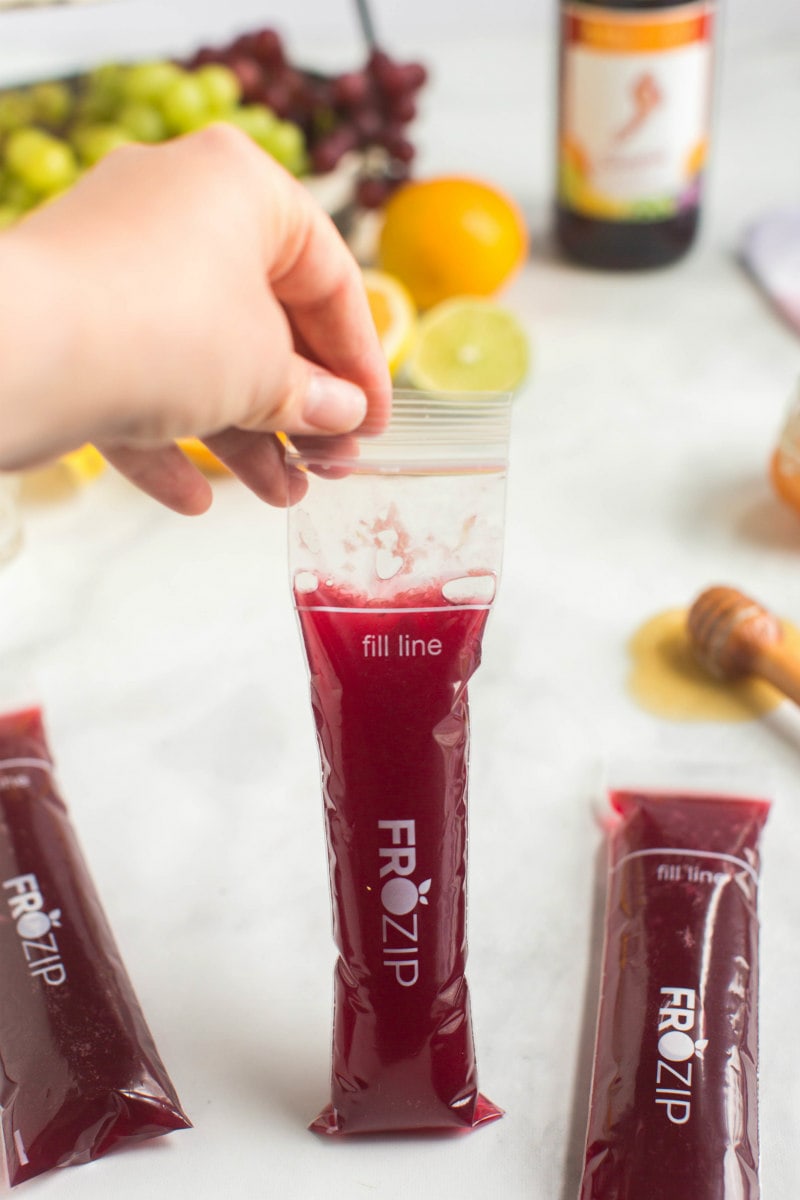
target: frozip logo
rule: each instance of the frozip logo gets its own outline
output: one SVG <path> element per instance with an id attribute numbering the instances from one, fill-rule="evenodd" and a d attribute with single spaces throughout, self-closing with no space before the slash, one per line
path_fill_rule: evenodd
<path id="1" fill-rule="evenodd" d="M 3 882 L 3 888 L 10 893 L 7 898 L 12 920 L 21 942 L 21 947 L 31 975 L 42 978 L 49 986 L 59 986 L 66 981 L 67 975 L 53 929 L 60 927 L 61 912 L 58 908 L 46 913 L 42 894 L 36 875 L 26 873 Z"/>
<path id="2" fill-rule="evenodd" d="M 393 970 L 397 983 L 404 987 L 413 987 L 419 979 L 419 921 L 418 906 L 427 906 L 431 879 L 416 883 L 409 877 L 416 872 L 416 833 L 414 820 L 378 821 L 379 832 L 386 833 L 389 844 L 379 848 L 380 876 L 383 881 L 380 897 L 384 912 L 381 917 L 382 927 L 383 965 Z"/>
<path id="3" fill-rule="evenodd" d="M 694 1058 L 701 1060 L 708 1043 L 706 1039 L 695 1040 L 692 1035 L 695 1027 L 697 1015 L 696 993 L 694 989 L 667 987 L 661 989 L 658 1030 L 659 1034 L 656 1079 L 656 1104 L 661 1105 L 669 1121 L 676 1125 L 686 1125 L 691 1116 Z"/>

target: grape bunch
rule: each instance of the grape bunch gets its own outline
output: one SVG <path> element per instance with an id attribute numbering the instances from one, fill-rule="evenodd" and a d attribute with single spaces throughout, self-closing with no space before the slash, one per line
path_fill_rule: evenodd
<path id="1" fill-rule="evenodd" d="M 223 64 L 208 64 L 191 71 L 169 60 L 128 64 L 105 64 L 69 82 L 51 81 L 0 93 L 0 228 L 13 224 L 21 215 L 69 187 L 84 172 L 117 146 L 133 142 L 157 143 L 220 120 L 239 126 L 260 146 L 296 176 L 306 174 L 310 167 L 305 136 L 299 125 L 281 117 L 261 103 L 244 103 L 238 76 Z"/>
<path id="2" fill-rule="evenodd" d="M 189 68 L 202 68 L 211 64 L 227 65 L 239 81 L 244 99 L 252 104 L 262 104 L 282 118 L 300 126 L 305 136 L 312 171 L 318 174 L 330 173 L 349 151 L 365 151 L 363 172 L 358 184 L 357 202 L 366 207 L 377 207 L 409 176 L 415 149 L 406 132 L 417 112 L 417 94 L 427 80 L 427 69 L 418 62 L 399 62 L 380 49 L 373 49 L 362 68 L 331 77 L 297 69 L 290 64 L 282 39 L 274 29 L 264 28 L 238 37 L 227 46 L 201 48 L 188 62 Z"/>
<path id="3" fill-rule="evenodd" d="M 157 143 L 223 119 L 237 126 L 296 176 L 330 173 L 349 151 L 362 150 L 364 163 L 357 186 L 357 203 L 376 208 L 409 173 L 415 150 L 405 133 L 416 112 L 416 94 L 427 78 L 421 64 L 397 62 L 381 51 L 372 51 L 363 69 L 329 77 L 292 67 L 280 37 L 272 28 L 261 28 L 218 48 L 204 47 L 184 63 L 165 60 L 127 64 L 106 63 L 69 81 L 54 80 L 0 92 L 0 229 L 68 187 L 115 147 L 132 142 Z"/>

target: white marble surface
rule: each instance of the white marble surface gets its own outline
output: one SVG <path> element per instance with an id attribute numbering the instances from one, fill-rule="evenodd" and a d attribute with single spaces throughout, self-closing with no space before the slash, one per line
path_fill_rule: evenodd
<path id="1" fill-rule="evenodd" d="M 799 21 L 788 2 L 748 13 L 741 0 L 730 5 L 724 35 L 713 174 L 702 238 L 691 258 L 672 270 L 629 278 L 586 273 L 557 262 L 548 243 L 552 65 L 547 21 L 538 19 L 508 42 L 467 33 L 430 43 L 426 52 L 436 71 L 418 131 L 424 170 L 467 168 L 511 186 L 529 211 L 534 236 L 530 263 L 506 294 L 536 342 L 536 369 L 516 404 L 504 577 L 473 689 L 469 971 L 482 1087 L 508 1113 L 503 1121 L 462 1139 L 323 1143 L 304 1130 L 327 1097 L 333 961 L 316 753 L 303 663 L 286 580 L 284 519 L 229 481 L 218 484 L 211 514 L 193 521 L 169 515 L 112 475 L 58 500 L 25 502 L 25 549 L 0 575 L 0 681 L 4 707 L 24 693 L 44 704 L 61 783 L 131 975 L 195 1130 L 25 1185 L 32 1198 L 219 1200 L 439 1197 L 573 1200 L 579 1171 L 593 1015 L 591 947 L 599 838 L 589 810 L 598 765 L 615 752 L 754 761 L 777 765 L 781 789 L 764 842 L 761 1032 L 761 1113 L 763 1194 L 776 1200 L 799 1195 L 800 1049 L 794 1032 L 800 980 L 798 861 L 800 850 L 800 721 L 793 710 L 741 726 L 665 723 L 638 709 L 626 689 L 626 640 L 640 621 L 722 579 L 749 589 L 781 613 L 800 621 L 800 521 L 773 500 L 764 471 L 800 361 L 800 342 L 778 323 L 735 263 L 743 224 L 769 206 L 797 199 L 798 176 L 791 132 L 800 126 Z M 0 45 L 0 70 L 13 72 L 14 39 Z"/>

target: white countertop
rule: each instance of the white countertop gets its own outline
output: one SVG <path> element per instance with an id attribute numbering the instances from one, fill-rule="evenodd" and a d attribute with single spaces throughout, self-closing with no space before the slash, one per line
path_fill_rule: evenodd
<path id="1" fill-rule="evenodd" d="M 787 707 L 760 721 L 734 725 L 668 723 L 639 710 L 626 689 L 626 639 L 652 613 L 687 603 L 710 582 L 731 582 L 800 623 L 800 520 L 772 498 L 765 469 L 800 362 L 800 341 L 777 321 L 734 260 L 742 228 L 766 208 L 797 200 L 798 21 L 789 2 L 750 14 L 732 2 L 725 31 L 712 182 L 699 246 L 682 265 L 631 278 L 585 272 L 558 262 L 548 245 L 552 68 L 546 22 L 533 23 L 516 42 L 460 36 L 430 44 L 425 55 L 437 70 L 418 129 L 422 172 L 458 168 L 493 177 L 516 192 L 529 212 L 534 236 L 530 262 L 505 295 L 535 340 L 536 361 L 530 382 L 516 400 L 504 575 L 471 693 L 472 729 L 469 967 L 480 1084 L 507 1116 L 465 1138 L 322 1142 L 304 1128 L 327 1100 L 333 959 L 317 759 L 304 664 L 286 580 L 285 519 L 230 481 L 220 481 L 211 513 L 190 521 L 163 511 L 111 473 L 67 496 L 25 504 L 25 548 L 0 574 L 0 708 L 23 692 L 43 703 L 61 786 L 157 1044 L 195 1129 L 24 1186 L 31 1198 L 216 1200 L 440 1197 L 574 1200 L 580 1168 L 594 1011 L 591 947 L 599 835 L 589 810 L 599 764 L 617 752 L 777 765 L 781 788 L 764 840 L 760 1071 L 763 1194 L 776 1200 L 799 1195 L 800 1050 L 794 1033 L 800 981 L 798 858 L 800 851 L 800 717 Z"/>

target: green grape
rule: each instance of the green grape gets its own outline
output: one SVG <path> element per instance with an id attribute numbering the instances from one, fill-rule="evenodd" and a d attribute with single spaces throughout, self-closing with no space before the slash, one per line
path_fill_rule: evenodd
<path id="1" fill-rule="evenodd" d="M 152 105 L 139 101 L 130 101 L 121 107 L 116 116 L 116 124 L 130 135 L 135 141 L 147 143 L 157 143 L 163 141 L 167 136 L 167 128 L 163 117 L 158 109 Z"/>
<path id="2" fill-rule="evenodd" d="M 32 208 L 38 203 L 39 199 L 36 193 L 19 179 L 10 177 L 5 184 L 3 195 L 3 202 L 4 206 L 10 207 L 21 213 L 25 212 Z"/>
<path id="3" fill-rule="evenodd" d="M 62 191 L 73 183 L 77 174 L 77 164 L 73 150 L 66 142 L 54 138 L 50 144 L 42 148 L 37 160 L 29 165 L 26 182 L 41 195 L 48 196 Z"/>
<path id="4" fill-rule="evenodd" d="M 0 230 L 10 227 L 23 215 L 23 211 L 8 203 L 2 203 L 0 206 Z"/>
<path id="5" fill-rule="evenodd" d="M 28 92 L 21 90 L 12 90 L 10 91 L 0 92 L 0 132 L 9 132 L 22 126 L 30 124 L 34 117 L 34 107 L 33 102 Z"/>
<path id="6" fill-rule="evenodd" d="M 115 63 L 107 63 L 99 66 L 90 71 L 85 78 L 83 91 L 78 104 L 82 116 L 95 120 L 105 120 L 111 116 L 122 101 L 123 93 L 123 86 L 127 68 Z"/>
<path id="7" fill-rule="evenodd" d="M 97 123 L 77 127 L 73 130 L 71 136 L 72 143 L 83 165 L 89 167 L 95 164 L 113 150 L 123 145 L 130 144 L 135 140 L 129 132 L 116 124 L 106 123 Z"/>
<path id="8" fill-rule="evenodd" d="M 38 83 L 32 87 L 29 94 L 33 107 L 33 113 L 34 119 L 48 126 L 57 128 L 63 126 L 70 114 L 73 102 L 69 88 L 65 84 L 55 81 Z"/>
<path id="9" fill-rule="evenodd" d="M 200 82 L 191 75 L 185 74 L 182 78 L 174 80 L 159 98 L 158 105 L 169 132 L 175 134 L 186 133 L 198 128 L 209 121 L 210 114 L 205 92 Z"/>
<path id="10" fill-rule="evenodd" d="M 235 125 L 250 136 L 254 141 L 263 146 L 279 122 L 275 114 L 264 105 L 254 104 L 240 107 L 227 114 L 226 121 Z"/>
<path id="11" fill-rule="evenodd" d="M 5 147 L 5 162 L 10 172 L 36 194 L 47 195 L 63 188 L 74 180 L 78 168 L 73 151 L 67 143 L 53 136 L 33 128 L 15 130 L 8 138 Z"/>
<path id="12" fill-rule="evenodd" d="M 80 123 L 105 122 L 113 119 L 119 105 L 119 100 L 97 93 L 84 92 L 76 100 L 73 115 L 73 122 Z"/>
<path id="13" fill-rule="evenodd" d="M 193 77 L 201 84 L 205 95 L 208 111 L 217 116 L 225 115 L 238 104 L 241 98 L 241 86 L 237 77 L 231 69 L 221 64 L 210 63 L 201 67 L 193 73 Z"/>
<path id="14" fill-rule="evenodd" d="M 161 60 L 149 62 L 138 63 L 126 69 L 123 76 L 122 89 L 125 99 L 147 103 L 159 101 L 172 85 L 186 76 L 186 72 L 172 62 Z"/>
<path id="15" fill-rule="evenodd" d="M 308 171 L 308 160 L 306 152 L 305 140 L 302 130 L 296 125 L 287 121 L 277 121 L 269 137 L 263 141 L 259 140 L 259 144 L 290 172 L 298 176 Z"/>

